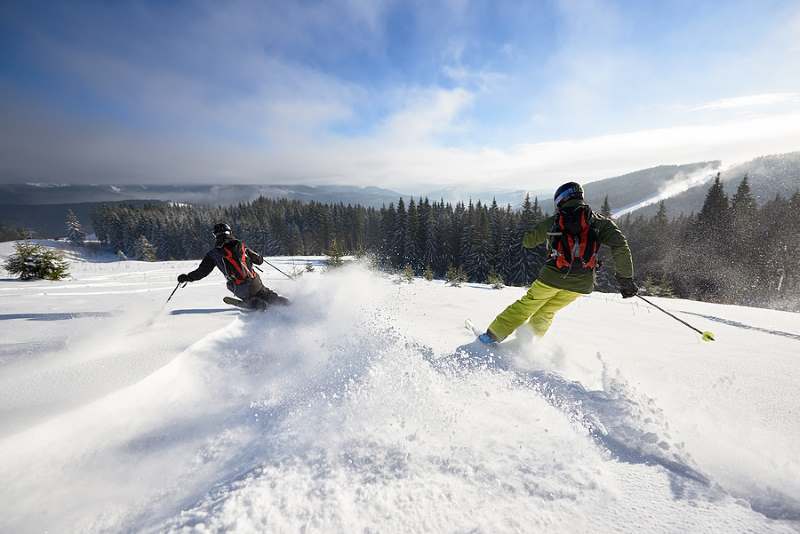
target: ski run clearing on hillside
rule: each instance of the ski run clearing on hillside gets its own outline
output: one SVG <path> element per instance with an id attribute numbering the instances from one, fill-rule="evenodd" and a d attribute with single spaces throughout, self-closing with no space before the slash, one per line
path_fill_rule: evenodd
<path id="1" fill-rule="evenodd" d="M 0 532 L 488 532 L 799 532 L 800 524 L 800 325 L 798 314 L 666 299 L 654 301 L 718 337 L 712 344 L 641 302 L 596 292 L 560 312 L 548 337 L 538 342 L 521 334 L 488 351 L 463 327 L 467 317 L 481 328 L 525 290 L 469 284 L 456 288 L 418 279 L 409 284 L 354 264 L 326 273 L 320 259 L 269 258 L 285 271 L 313 261 L 318 267 L 293 282 L 267 271 L 267 284 L 293 300 L 293 306 L 247 315 L 221 303 L 227 293 L 219 273 L 182 289 L 164 306 L 177 274 L 190 270 L 197 262 L 146 263 L 71 255 L 71 280 L 23 283 L 0 276 Z M 3 243 L 0 256 L 8 256 L 13 244 Z"/>

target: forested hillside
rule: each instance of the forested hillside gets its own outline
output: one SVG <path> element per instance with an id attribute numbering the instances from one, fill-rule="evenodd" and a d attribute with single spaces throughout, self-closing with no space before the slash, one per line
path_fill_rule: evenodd
<path id="1" fill-rule="evenodd" d="M 721 173 L 720 177 L 725 192 L 730 198 L 734 195 L 741 180 L 747 175 L 753 197 L 760 206 L 778 197 L 790 198 L 800 187 L 800 151 L 791 153 L 763 156 L 728 168 Z M 692 187 L 669 198 L 668 203 L 668 212 L 671 217 L 698 213 L 703 205 L 708 185 Z M 641 213 L 647 216 L 653 216 L 658 208 L 655 204 L 641 209 Z M 608 195 L 616 209 L 625 207 L 612 196 Z"/>
<path id="2" fill-rule="evenodd" d="M 719 175 L 708 189 L 700 212 L 695 216 L 682 216 L 669 220 L 667 206 L 663 201 L 654 217 L 625 217 L 621 222 L 621 227 L 628 237 L 637 269 L 637 278 L 654 293 L 716 302 L 739 303 L 800 311 L 800 267 L 794 254 L 800 247 L 800 191 L 787 198 L 779 195 L 759 207 L 745 176 L 731 198 L 725 191 Z"/>
<path id="3" fill-rule="evenodd" d="M 523 233 L 546 216 L 536 200 L 527 199 L 520 210 L 478 202 L 474 204 L 431 202 L 424 198 L 380 208 L 263 198 L 226 209 L 161 204 L 138 207 L 119 205 L 102 207 L 91 218 L 99 239 L 130 257 L 142 256 L 142 237 L 153 246 L 159 259 L 200 259 L 212 243 L 210 229 L 216 221 L 230 221 L 237 235 L 254 248 L 270 255 L 313 255 L 331 253 L 370 255 L 382 268 L 399 269 L 409 266 L 418 275 L 426 273 L 440 279 L 459 267 L 468 281 L 482 282 L 499 277 L 508 285 L 528 285 L 536 276 L 545 259 L 545 245 L 531 251 L 521 248 Z M 719 178 L 707 190 L 704 206 L 697 216 L 683 216 L 670 220 L 665 202 L 653 217 L 627 216 L 618 222 L 628 238 L 632 250 L 639 283 L 651 293 L 719 302 L 740 303 L 796 309 L 800 290 L 800 270 L 792 252 L 800 249 L 800 228 L 796 214 L 800 212 L 800 193 L 788 198 L 779 196 L 759 208 L 745 178 L 732 198 L 727 195 Z M 608 263 L 598 274 L 598 290 L 614 291 L 613 269 Z M 611 207 L 606 203 L 596 209 L 607 215 Z"/>

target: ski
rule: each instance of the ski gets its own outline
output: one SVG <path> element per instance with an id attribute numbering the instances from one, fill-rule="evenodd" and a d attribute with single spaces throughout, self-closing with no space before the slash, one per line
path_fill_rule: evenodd
<path id="1" fill-rule="evenodd" d="M 483 333 L 478 329 L 470 319 L 466 319 L 464 325 L 467 330 L 471 333 L 478 337 Z"/>
<path id="2" fill-rule="evenodd" d="M 464 325 L 467 330 L 476 337 L 478 341 L 485 345 L 490 346 L 496 346 L 500 343 L 483 331 L 478 329 L 470 319 L 466 319 Z"/>
<path id="3" fill-rule="evenodd" d="M 227 296 L 223 298 L 223 302 L 230 305 L 234 306 L 244 311 L 257 311 L 257 310 L 249 306 L 243 301 L 233 297 L 229 297 Z"/>

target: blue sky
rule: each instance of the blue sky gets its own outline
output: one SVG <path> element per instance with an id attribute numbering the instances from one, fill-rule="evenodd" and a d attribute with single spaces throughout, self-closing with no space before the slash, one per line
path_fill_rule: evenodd
<path id="1" fill-rule="evenodd" d="M 322 2 L 12 2 L 0 3 L 0 146 L 0 182 L 113 182 L 337 183 L 412 188 L 435 184 L 539 188 L 570 179 L 595 179 L 653 165 L 715 159 L 733 162 L 759 155 L 800 149 L 800 3 L 793 1 L 672 2 L 580 0 L 508 2 L 358 0 Z"/>

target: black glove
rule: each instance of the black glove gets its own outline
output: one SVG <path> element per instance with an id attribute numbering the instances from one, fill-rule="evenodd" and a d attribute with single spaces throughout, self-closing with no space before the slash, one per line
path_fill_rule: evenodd
<path id="1" fill-rule="evenodd" d="M 180 274 L 177 279 L 178 283 L 182 283 L 191 282 L 191 280 L 188 275 L 189 274 Z"/>
<path id="2" fill-rule="evenodd" d="M 620 288 L 620 292 L 623 298 L 629 298 L 633 297 L 637 295 L 639 289 L 632 278 L 618 277 L 616 278 Z"/>

